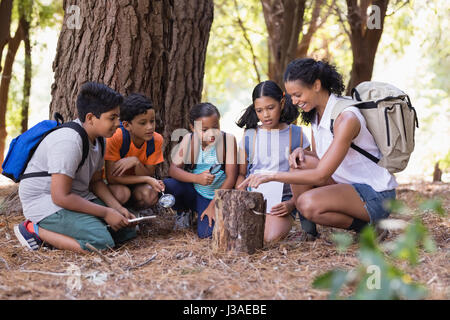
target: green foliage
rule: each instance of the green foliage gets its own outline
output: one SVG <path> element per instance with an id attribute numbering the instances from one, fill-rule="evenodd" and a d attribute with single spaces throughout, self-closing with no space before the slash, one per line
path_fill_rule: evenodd
<path id="1" fill-rule="evenodd" d="M 332 270 L 316 277 L 313 283 L 314 288 L 329 290 L 329 299 L 344 299 L 345 295 L 340 294 L 344 287 L 351 288 L 353 293 L 347 298 L 352 299 L 424 299 L 427 295 L 427 288 L 419 283 L 414 283 L 409 275 L 394 265 L 396 260 L 407 260 L 412 267 L 418 264 L 419 256 L 419 251 L 422 247 L 428 252 L 436 251 L 436 245 L 417 214 L 412 222 L 408 224 L 403 233 L 393 241 L 382 246 L 377 242 L 375 229 L 371 226 L 367 226 L 360 235 L 358 255 L 359 265 L 355 268 L 349 271 L 338 269 Z M 420 205 L 421 211 L 432 210 L 442 215 L 442 202 L 438 200 L 427 200 Z M 334 234 L 333 238 L 339 252 L 349 246 L 349 239 L 341 234 Z M 390 207 L 402 211 L 407 207 L 399 201 L 391 202 Z"/>
<path id="2" fill-rule="evenodd" d="M 429 236 L 427 230 L 419 218 L 415 218 L 413 223 L 409 224 L 406 229 L 404 233 L 399 236 L 392 245 L 394 249 L 392 253 L 393 257 L 404 260 L 408 260 L 411 265 L 415 265 L 418 263 L 418 259 L 420 246 L 423 246 L 427 251 L 431 252 L 435 250 L 435 246 L 433 240 Z"/>
<path id="3" fill-rule="evenodd" d="M 237 96 L 236 92 L 246 92 L 249 97 L 258 80 L 257 74 L 253 62 L 253 58 L 248 43 L 244 40 L 242 28 L 238 25 L 238 14 L 244 25 L 257 60 L 256 66 L 262 80 L 266 80 L 268 59 L 267 52 L 267 33 L 260 1 L 256 0 L 238 2 L 238 10 L 236 10 L 234 1 L 219 0 L 214 2 L 215 15 L 210 34 L 205 65 L 203 100 L 211 101 L 222 106 L 220 110 L 222 114 L 228 109 L 224 105 Z"/>
<path id="4" fill-rule="evenodd" d="M 344 286 L 352 288 L 354 292 L 348 299 L 365 300 L 420 299 L 426 297 L 427 292 L 426 288 L 418 284 L 412 282 L 410 276 L 399 269 L 389 262 L 385 257 L 376 240 L 376 234 L 371 226 L 364 228 L 360 236 L 360 248 L 358 254 L 360 263 L 355 269 L 348 271 L 344 271 L 339 269 L 330 271 L 316 278 L 313 283 L 314 288 L 330 290 L 329 299 L 341 299 L 346 298 L 339 294 Z"/>
<path id="5" fill-rule="evenodd" d="M 350 245 L 351 245 L 353 241 L 351 236 L 347 233 L 338 232 L 332 234 L 332 239 L 333 241 L 336 245 L 338 252 L 341 253 L 345 252 Z"/>
<path id="6" fill-rule="evenodd" d="M 441 216 L 446 216 L 447 214 L 444 208 L 443 207 L 443 203 L 441 199 L 431 199 L 424 201 L 420 206 L 420 208 L 422 211 L 431 210 L 440 215 Z"/>
<path id="7" fill-rule="evenodd" d="M 21 1 L 15 1 L 12 12 L 11 33 L 15 32 L 18 25 L 20 9 L 30 24 L 30 34 L 31 40 L 36 33 L 44 32 L 44 28 L 60 28 L 64 14 L 62 5 L 62 1 L 23 0 Z M 20 134 L 22 117 L 21 112 L 23 96 L 22 90 L 25 64 L 23 48 L 19 48 L 14 64 L 12 77 L 8 94 L 8 100 L 6 118 L 7 131 L 9 137 L 14 137 Z M 32 47 L 45 46 L 45 43 L 38 44 L 32 40 Z"/>

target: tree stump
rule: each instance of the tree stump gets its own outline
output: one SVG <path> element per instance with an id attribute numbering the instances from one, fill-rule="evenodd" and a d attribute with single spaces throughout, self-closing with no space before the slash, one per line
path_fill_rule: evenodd
<path id="1" fill-rule="evenodd" d="M 215 224 L 213 234 L 213 250 L 217 252 L 222 251 L 245 252 L 252 255 L 256 250 L 263 247 L 264 240 L 265 215 L 259 215 L 254 213 L 254 211 L 264 213 L 266 212 L 266 204 L 263 195 L 257 192 L 251 192 L 236 190 L 215 190 Z"/>

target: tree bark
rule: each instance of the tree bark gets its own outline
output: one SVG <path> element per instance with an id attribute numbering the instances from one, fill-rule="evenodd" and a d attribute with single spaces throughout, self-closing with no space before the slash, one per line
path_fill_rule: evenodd
<path id="1" fill-rule="evenodd" d="M 30 1 L 21 1 L 19 4 L 19 11 L 20 19 L 23 25 L 23 37 L 25 52 L 24 80 L 23 83 L 23 97 L 21 109 L 22 120 L 21 121 L 21 134 L 28 130 L 29 101 L 30 97 L 31 88 L 32 68 L 31 45 L 30 36 L 30 27 L 31 15 L 33 4 L 33 0 Z"/>
<path id="2" fill-rule="evenodd" d="M 10 39 L 10 33 L 11 17 L 13 1 L 11 0 L 1 0 L 0 7 L 0 72 L 2 71 L 2 67 L 1 62 L 3 61 L 3 57 L 2 53 L 4 48 Z"/>
<path id="3" fill-rule="evenodd" d="M 3 162 L 3 157 L 5 149 L 5 141 L 7 136 L 6 125 L 6 116 L 8 97 L 9 88 L 11 79 L 13 66 L 15 59 L 16 54 L 20 44 L 23 39 L 23 23 L 19 22 L 19 24 L 14 36 L 8 43 L 8 49 L 2 74 L 2 78 L 0 84 L 0 162 Z"/>
<path id="4" fill-rule="evenodd" d="M 269 78 L 277 83 L 280 87 L 284 88 L 283 81 L 283 74 L 286 67 L 289 62 L 296 58 L 299 37 L 303 24 L 306 0 L 261 0 L 265 20 L 268 32 L 269 63 L 268 74 Z"/>
<path id="5" fill-rule="evenodd" d="M 68 120 L 76 117 L 76 99 L 80 86 L 87 81 L 94 81 L 103 83 L 125 95 L 134 92 L 143 93 L 153 101 L 157 115 L 157 131 L 163 133 L 166 159 L 170 151 L 166 147 L 170 141 L 170 135 L 175 128 L 188 128 L 187 115 L 189 108 L 200 101 L 203 85 L 204 65 L 209 34 L 213 18 L 213 0 L 170 0 L 148 1 L 131 0 L 109 1 L 80 0 L 70 1 L 64 0 L 64 6 L 66 13 L 58 43 L 57 52 L 53 65 L 55 80 L 52 86 L 52 100 L 50 106 L 50 116 L 57 110 Z M 79 28 L 72 28 L 76 12 L 67 12 L 69 4 L 80 7 L 80 21 Z"/>
<path id="6" fill-rule="evenodd" d="M 307 57 L 309 48 L 312 40 L 315 33 L 326 21 L 330 15 L 335 4 L 335 0 L 333 0 L 332 4 L 328 7 L 328 10 L 323 10 L 326 5 L 327 5 L 326 0 L 314 0 L 314 6 L 312 12 L 312 16 L 306 34 L 303 34 L 297 48 L 296 58 L 302 58 Z"/>
<path id="7" fill-rule="evenodd" d="M 389 0 L 362 0 L 358 6 L 358 0 L 347 0 L 347 14 L 348 22 L 350 26 L 349 35 L 352 48 L 353 59 L 351 75 L 347 88 L 347 95 L 349 95 L 352 88 L 356 87 L 360 83 L 364 81 L 371 81 L 376 53 L 383 30 L 384 22 L 385 17 Z M 380 28 L 368 29 L 367 10 L 370 5 L 378 6 L 380 13 L 379 19 Z"/>
<path id="8" fill-rule="evenodd" d="M 244 252 L 250 254 L 263 247 L 264 239 L 265 215 L 257 215 L 252 211 L 262 212 L 266 212 L 266 205 L 262 193 L 233 190 L 216 190 L 215 195 L 215 224 L 213 234 L 213 250 L 217 252 L 226 252 L 230 251 L 237 252 Z"/>
<path id="9" fill-rule="evenodd" d="M 435 163 L 435 165 L 433 173 L 433 182 L 441 182 L 442 180 L 442 171 L 439 167 L 439 161 Z"/>

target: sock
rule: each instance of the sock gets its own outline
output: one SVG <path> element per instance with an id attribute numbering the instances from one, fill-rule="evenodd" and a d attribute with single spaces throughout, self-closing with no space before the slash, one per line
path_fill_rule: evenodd
<path id="1" fill-rule="evenodd" d="M 351 230 L 352 230 L 358 233 L 362 232 L 361 231 L 368 223 L 364 221 L 357 218 L 354 218 L 351 225 L 346 229 Z"/>
<path id="2" fill-rule="evenodd" d="M 35 234 L 39 237 L 39 229 L 38 225 L 33 223 L 33 226 Z"/>
<path id="3" fill-rule="evenodd" d="M 298 211 L 302 230 L 315 237 L 318 235 L 317 229 L 315 223 L 307 219 L 299 212 Z"/>

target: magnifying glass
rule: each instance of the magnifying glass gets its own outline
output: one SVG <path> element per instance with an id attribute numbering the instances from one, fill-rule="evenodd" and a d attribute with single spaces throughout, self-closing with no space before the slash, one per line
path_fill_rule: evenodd
<path id="1" fill-rule="evenodd" d="M 160 192 L 162 193 L 162 196 L 159 198 L 158 203 L 161 206 L 165 208 L 171 208 L 175 203 L 175 198 L 174 196 L 170 194 L 165 194 L 164 192 Z"/>
<path id="2" fill-rule="evenodd" d="M 221 166 L 223 165 L 219 164 L 214 164 L 216 165 L 212 165 L 209 170 L 211 174 L 216 174 L 221 170 Z"/>

